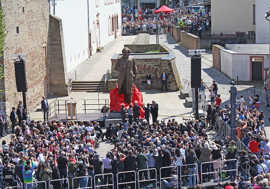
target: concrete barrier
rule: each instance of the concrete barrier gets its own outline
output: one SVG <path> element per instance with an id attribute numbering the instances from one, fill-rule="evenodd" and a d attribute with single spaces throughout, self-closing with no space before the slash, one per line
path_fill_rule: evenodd
<path id="1" fill-rule="evenodd" d="M 187 49 L 200 49 L 200 38 L 197 36 L 193 34 L 183 31 L 181 31 L 181 45 Z"/>

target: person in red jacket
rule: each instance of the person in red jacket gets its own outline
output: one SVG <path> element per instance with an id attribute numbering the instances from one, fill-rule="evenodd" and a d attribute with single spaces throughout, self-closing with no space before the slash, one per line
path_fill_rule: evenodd
<path id="1" fill-rule="evenodd" d="M 249 149 L 250 149 L 252 153 L 259 153 L 260 151 L 260 143 L 255 139 L 257 138 L 254 138 L 250 141 L 249 145 Z"/>
<path id="2" fill-rule="evenodd" d="M 216 106 L 218 109 L 221 105 L 222 101 L 220 94 L 218 94 L 216 98 Z"/>

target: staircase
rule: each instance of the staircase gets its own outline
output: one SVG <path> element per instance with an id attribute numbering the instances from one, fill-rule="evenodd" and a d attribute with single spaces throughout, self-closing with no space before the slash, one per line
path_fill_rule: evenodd
<path id="1" fill-rule="evenodd" d="M 108 90 L 108 89 L 104 81 L 72 81 L 72 87 L 71 91 L 74 92 L 107 92 Z"/>

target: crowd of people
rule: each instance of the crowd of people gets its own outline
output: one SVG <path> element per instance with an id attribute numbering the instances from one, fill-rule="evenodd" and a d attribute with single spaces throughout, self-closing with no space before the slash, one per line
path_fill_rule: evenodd
<path id="1" fill-rule="evenodd" d="M 241 189 L 252 188 L 266 188 L 270 186 L 270 143 L 265 134 L 264 127 L 264 114 L 261 110 L 260 95 L 250 96 L 247 100 L 243 95 L 237 99 L 235 138 L 230 135 L 220 138 L 218 132 L 216 137 L 209 137 L 208 132 L 213 130 L 220 131 L 219 121 L 223 121 L 225 126 L 229 127 L 231 119 L 231 109 L 229 105 L 224 105 L 219 94 L 218 84 L 214 81 L 209 87 L 202 82 L 200 91 L 209 90 L 210 100 L 207 110 L 207 115 L 198 119 L 187 119 L 182 124 L 173 119 L 166 121 L 158 119 L 159 104 L 154 101 L 144 106 L 145 118 L 140 118 L 140 108 L 137 103 L 128 108 L 122 107 L 121 112 L 121 121 L 111 124 L 103 129 L 98 121 L 48 121 L 48 101 L 43 97 L 41 105 L 44 115 L 44 121 L 30 121 L 24 113 L 21 101 L 17 108 L 13 107 L 10 116 L 12 133 L 10 142 L 3 140 L 0 161 L 0 188 L 12 186 L 22 183 L 26 189 L 34 188 L 33 182 L 43 181 L 37 188 L 46 188 L 51 180 L 57 181 L 51 182 L 53 188 L 84 187 L 90 187 L 94 184 L 108 188 L 116 187 L 117 181 L 121 183 L 120 188 L 135 188 L 135 172 L 138 172 L 139 180 L 149 180 L 144 182 L 139 182 L 141 188 L 155 188 L 159 186 L 163 189 L 175 188 L 177 185 L 192 188 L 201 188 L 200 184 L 209 182 L 215 184 L 214 188 L 237 188 Z M 113 149 L 108 152 L 105 157 L 100 157 L 96 150 L 100 141 L 106 142 L 113 145 Z M 238 149 L 239 143 L 243 144 L 246 148 Z M 72 178 L 80 177 L 73 182 Z M 108 174 L 104 176 L 96 176 L 100 174 Z M 124 174 L 115 175 L 124 171 Z"/>
<path id="2" fill-rule="evenodd" d="M 136 34 L 142 32 L 146 32 L 151 34 L 155 34 L 159 29 L 159 33 L 165 33 L 170 32 L 173 25 L 180 26 L 185 30 L 192 33 L 195 33 L 201 36 L 202 31 L 208 31 L 211 26 L 211 20 L 209 15 L 201 12 L 195 13 L 190 12 L 189 10 L 185 10 L 175 9 L 175 12 L 166 14 L 167 13 L 162 13 L 158 15 L 154 14 L 154 9 L 137 10 L 135 9 L 125 8 L 127 9 L 123 9 L 122 20 L 123 30 L 123 34 Z"/>
<path id="3" fill-rule="evenodd" d="M 24 183 L 26 189 L 33 188 L 33 181 L 46 181 L 64 178 L 71 178 L 82 176 L 92 176 L 103 173 L 113 173 L 115 177 L 101 177 L 94 182 L 98 184 L 112 184 L 115 178 L 116 173 L 124 171 L 136 171 L 146 169 L 153 169 L 149 173 L 142 171 L 139 176 L 147 180 L 156 176 L 164 178 L 160 185 L 164 188 L 173 188 L 177 183 L 194 188 L 201 182 L 213 180 L 215 175 L 206 175 L 202 177 L 198 177 L 197 172 L 217 171 L 221 166 L 220 159 L 237 159 L 237 149 L 235 143 L 229 139 L 212 141 L 207 137 L 207 131 L 213 127 L 213 121 L 209 124 L 202 119 L 196 120 L 189 120 L 184 123 L 179 123 L 174 120 L 162 121 L 158 121 L 158 105 L 154 100 L 152 104 L 148 104 L 145 108 L 154 119 L 152 124 L 147 120 L 140 120 L 137 115 L 124 117 L 124 120 L 116 124 L 111 124 L 104 133 L 98 122 L 61 121 L 41 122 L 22 120 L 16 124 L 10 143 L 3 141 L 0 165 L 0 169 L 3 176 L 0 180 L 1 186 L 12 186 L 15 181 Z M 95 149 L 97 143 L 102 140 L 112 143 L 114 147 L 104 158 L 100 158 Z M 74 183 L 78 187 L 86 187 L 93 183 L 85 177 L 79 179 Z M 174 166 L 178 167 L 182 174 L 187 176 L 180 178 L 177 175 L 177 170 L 169 169 L 165 169 L 159 173 L 160 167 Z M 62 181 L 52 182 L 53 188 L 66 188 L 69 183 Z M 121 177 L 122 182 L 130 182 L 134 176 L 130 173 Z M 232 171 L 226 176 L 234 182 L 237 178 L 236 172 Z M 236 162 L 228 164 L 228 169 L 236 169 Z M 211 164 L 202 164 L 209 161 L 213 161 L 218 162 Z M 136 186 L 133 184 L 129 184 L 132 189 Z M 258 174 L 256 182 L 260 180 L 260 176 Z M 150 184 L 144 183 L 145 187 Z M 40 185 L 41 188 L 46 185 Z M 133 109 L 129 111 L 137 111 Z"/>
<path id="4" fill-rule="evenodd" d="M 266 136 L 264 128 L 264 122 L 265 118 L 264 113 L 262 110 L 262 98 L 258 95 L 250 96 L 246 97 L 242 95 L 238 97 L 236 102 L 235 119 L 235 128 L 231 128 L 231 109 L 230 105 L 226 105 L 220 106 L 220 100 L 217 101 L 220 96 L 217 89 L 215 93 L 213 90 L 210 93 L 211 97 L 216 99 L 216 101 L 214 99 L 211 100 L 212 104 L 208 106 L 207 113 L 207 119 L 208 123 L 211 123 L 218 132 L 219 135 L 224 136 L 222 132 L 224 128 L 228 131 L 228 129 L 230 130 L 227 134 L 227 140 L 232 140 L 231 136 L 237 136 L 234 140 L 237 144 L 235 144 L 234 151 L 237 151 L 240 156 L 238 164 L 238 168 L 240 179 L 242 181 L 247 181 L 251 178 L 250 182 L 240 182 L 238 187 L 245 188 L 269 188 L 270 186 L 269 178 L 270 166 L 270 143 Z M 215 88 L 218 89 L 218 86 L 213 86 L 213 82 L 211 89 Z M 243 149 L 240 150 L 236 147 L 243 146 Z M 219 124 L 215 123 L 219 120 Z M 222 120 L 223 124 L 220 124 L 221 122 Z M 235 158 L 236 156 L 232 157 Z"/>

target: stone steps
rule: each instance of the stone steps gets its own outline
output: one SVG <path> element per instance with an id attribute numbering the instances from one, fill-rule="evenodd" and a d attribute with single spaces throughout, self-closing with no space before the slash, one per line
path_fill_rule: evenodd
<path id="1" fill-rule="evenodd" d="M 107 92 L 108 90 L 108 89 L 105 82 L 103 81 L 72 81 L 72 86 L 71 91 L 76 92 Z"/>

